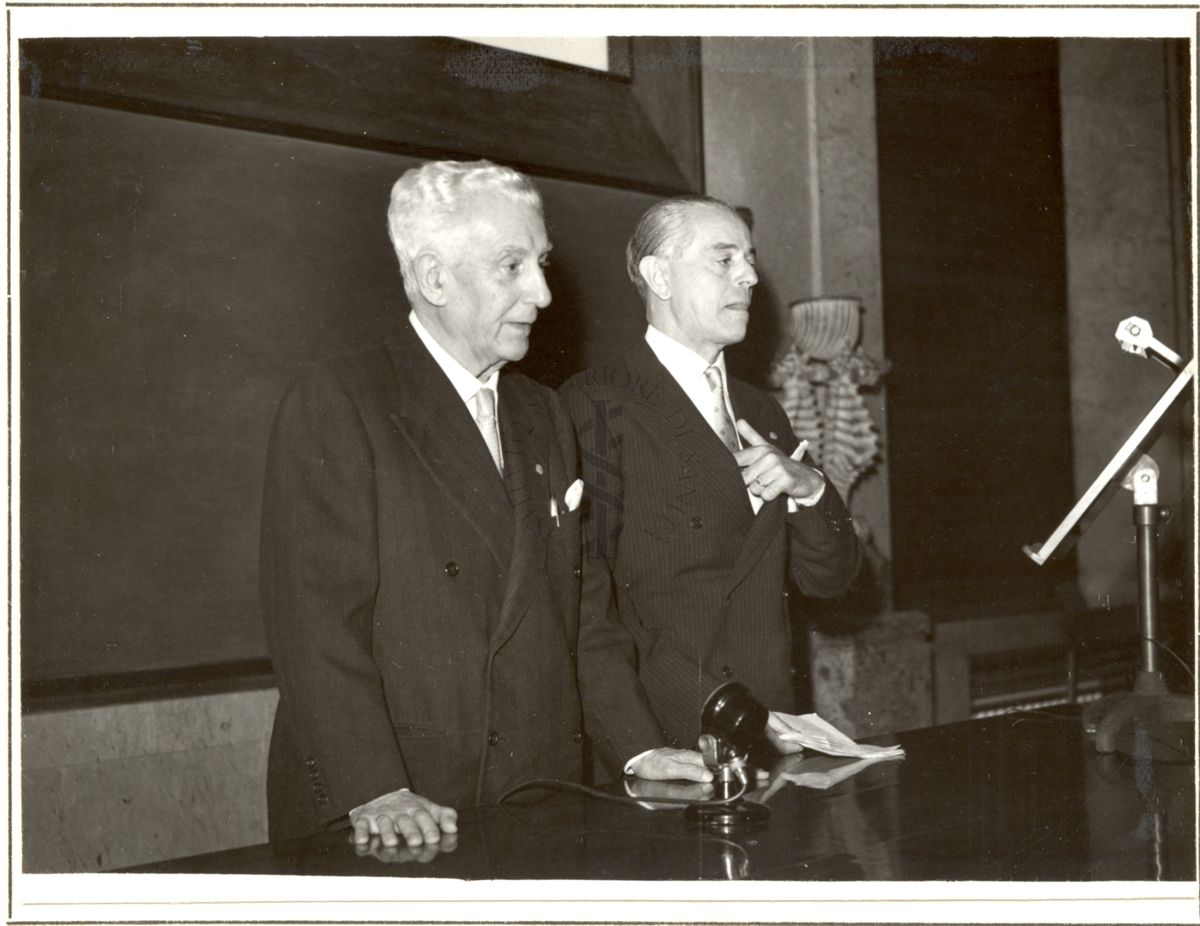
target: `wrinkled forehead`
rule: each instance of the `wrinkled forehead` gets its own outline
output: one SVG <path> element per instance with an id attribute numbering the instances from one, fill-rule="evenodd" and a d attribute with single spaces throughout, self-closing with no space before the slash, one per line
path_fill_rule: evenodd
<path id="1" fill-rule="evenodd" d="M 542 213 L 535 205 L 500 191 L 488 190 L 475 192 L 463 198 L 452 216 L 446 218 L 447 230 L 465 234 L 469 243 L 491 247 L 503 246 L 522 247 L 540 250 L 548 246 L 547 234 Z"/>

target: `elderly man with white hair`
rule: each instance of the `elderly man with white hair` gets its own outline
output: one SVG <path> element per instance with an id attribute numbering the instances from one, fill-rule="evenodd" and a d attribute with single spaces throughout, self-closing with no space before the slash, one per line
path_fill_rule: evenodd
<path id="1" fill-rule="evenodd" d="M 392 850 L 445 844 L 456 831 L 456 808 L 493 801 L 510 786 L 537 776 L 580 780 L 582 730 L 575 671 L 580 555 L 576 453 L 571 424 L 552 392 L 503 366 L 527 354 L 532 326 L 552 298 L 542 271 L 550 248 L 539 194 L 526 176 L 491 163 L 434 162 L 406 172 L 393 187 L 387 222 L 411 309 L 402 331 L 378 346 L 313 365 L 290 385 L 281 403 L 270 442 L 262 524 L 261 585 L 270 652 L 280 692 L 269 755 L 268 800 L 271 839 L 305 835 L 350 818 L 357 843 L 373 840 Z"/>

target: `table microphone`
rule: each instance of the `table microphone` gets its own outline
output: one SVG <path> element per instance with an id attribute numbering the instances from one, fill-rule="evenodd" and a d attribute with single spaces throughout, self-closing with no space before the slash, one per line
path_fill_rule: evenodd
<path id="1" fill-rule="evenodd" d="M 715 689 L 706 700 L 701 713 L 701 734 L 697 743 L 706 764 L 714 773 L 714 800 L 689 805 L 685 811 L 685 820 L 709 830 L 727 834 L 737 828 L 762 824 L 769 818 L 770 812 L 765 805 L 744 800 L 739 796 L 750 788 L 750 773 L 746 760 L 752 746 L 767 726 L 769 711 L 740 682 L 727 682 Z"/>

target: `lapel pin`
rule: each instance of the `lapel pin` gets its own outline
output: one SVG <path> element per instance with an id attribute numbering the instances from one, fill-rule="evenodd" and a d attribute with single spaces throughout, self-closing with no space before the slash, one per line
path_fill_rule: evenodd
<path id="1" fill-rule="evenodd" d="M 769 439 L 773 440 L 777 440 L 778 436 L 776 432 L 771 431 L 770 433 L 769 431 Z"/>

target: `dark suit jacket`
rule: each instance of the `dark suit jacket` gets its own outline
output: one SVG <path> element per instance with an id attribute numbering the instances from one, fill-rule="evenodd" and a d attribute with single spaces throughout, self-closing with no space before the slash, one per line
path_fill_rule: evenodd
<path id="1" fill-rule="evenodd" d="M 404 786 L 443 804 L 460 807 L 493 801 L 509 786 L 532 777 L 581 778 L 582 727 L 574 664 L 578 622 L 579 511 L 549 517 L 550 492 L 559 500 L 575 477 L 575 449 L 570 424 L 555 394 L 517 373 L 501 373 L 498 391 L 505 473 L 502 479 L 467 408 L 409 325 L 379 347 L 316 365 L 292 383 L 282 401 L 269 449 L 262 528 L 261 585 L 269 647 L 280 692 L 269 757 L 268 798 L 271 838 L 311 832 L 371 799 Z"/>
<path id="2" fill-rule="evenodd" d="M 580 681 L 589 735 L 613 771 L 642 750 L 665 745 L 696 749 L 700 711 L 709 692 L 728 679 L 740 680 L 771 709 L 795 710 L 786 576 L 808 595 L 828 597 L 844 593 L 858 570 L 860 551 L 846 507 L 830 483 L 818 504 L 789 515 L 785 497 L 765 504 L 755 516 L 735 459 L 646 344 L 640 341 L 623 361 L 577 374 L 561 390 L 577 432 L 588 501 L 585 522 L 584 578 L 580 644 Z M 773 398 L 731 377 L 729 387 L 734 412 L 785 453 L 798 444 L 784 412 Z"/>

